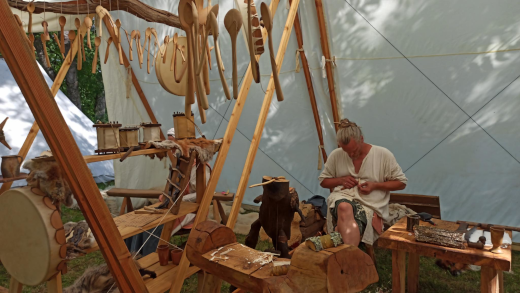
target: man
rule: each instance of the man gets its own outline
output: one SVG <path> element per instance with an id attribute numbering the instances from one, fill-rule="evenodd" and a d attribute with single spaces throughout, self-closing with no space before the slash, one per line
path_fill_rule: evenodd
<path id="1" fill-rule="evenodd" d="M 391 191 L 401 190 L 406 187 L 407 179 L 390 151 L 382 147 L 365 143 L 361 129 L 354 123 L 344 118 L 339 124 L 337 135 L 337 142 L 340 147 L 332 152 L 328 158 L 323 171 L 319 178 L 321 187 L 333 190 L 327 200 L 328 207 L 327 226 L 329 231 L 335 230 L 340 233 L 345 244 L 358 246 L 361 241 L 371 246 L 383 229 L 382 219 L 389 219 L 388 207 Z"/>

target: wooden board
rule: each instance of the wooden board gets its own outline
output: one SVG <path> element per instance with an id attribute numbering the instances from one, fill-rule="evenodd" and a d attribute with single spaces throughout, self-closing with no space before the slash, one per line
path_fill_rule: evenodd
<path id="1" fill-rule="evenodd" d="M 107 195 L 113 197 L 119 197 L 140 198 L 159 198 L 159 197 L 162 193 L 163 192 L 159 190 L 143 189 L 135 189 L 117 188 L 113 188 L 107 191 Z"/>
<path id="2" fill-rule="evenodd" d="M 91 155 L 83 156 L 84 159 L 87 164 L 97 162 L 110 160 L 119 159 L 125 154 L 123 153 L 114 153 L 116 154 L 96 155 Z M 149 149 L 134 151 L 127 157 L 132 157 L 137 156 L 164 153 L 168 151 L 168 149 L 162 149 L 150 148 L 152 149 Z M 54 160 L 54 157 L 50 156 L 52 157 L 47 157 L 43 159 L 45 160 Z"/>
<path id="3" fill-rule="evenodd" d="M 20 176 L 11 178 L 3 178 L 0 174 L 0 183 L 4 183 L 11 182 L 19 180 L 27 179 L 28 175 L 27 173 L 20 173 Z"/>
<path id="4" fill-rule="evenodd" d="M 441 219 L 440 200 L 439 196 L 421 195 L 413 194 L 391 193 L 390 196 L 390 203 L 397 203 L 405 206 L 417 212 L 425 212 L 431 214 L 433 217 Z"/>
<path id="5" fill-rule="evenodd" d="M 482 250 L 474 248 L 459 249 L 440 246 L 426 243 L 416 242 L 413 233 L 406 232 L 406 218 L 403 218 L 382 234 L 378 240 L 378 246 L 382 248 L 397 250 L 413 253 L 424 256 L 433 257 L 467 264 L 471 264 L 481 266 L 487 266 L 498 270 L 509 271 L 511 267 L 511 247 L 503 249 L 504 254 L 494 254 L 489 251 L 490 246 Z M 431 220 L 436 223 L 436 227 L 452 231 L 457 230 L 459 224 L 455 223 L 436 219 Z M 419 225 L 431 225 L 421 221 Z M 506 232 L 511 236 L 511 231 Z"/>

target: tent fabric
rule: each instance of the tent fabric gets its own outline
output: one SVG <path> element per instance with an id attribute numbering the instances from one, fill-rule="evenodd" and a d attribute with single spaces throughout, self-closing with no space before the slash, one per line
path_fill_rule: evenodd
<path id="1" fill-rule="evenodd" d="M 0 144 L 0 156 L 17 155 L 25 140 L 34 121 L 34 117 L 31 112 L 9 68 L 4 60 L 0 58 L 0 119 L 3 121 L 5 117 L 9 117 L 4 128 L 6 139 L 12 149 L 12 151 Z M 97 139 L 96 130 L 92 128 L 93 122 L 83 114 L 66 96 L 63 92 L 59 91 L 55 98 L 63 116 L 80 150 L 83 155 L 92 155 L 97 147 Z M 96 162 L 88 165 L 96 182 L 100 183 L 114 180 L 114 170 L 111 162 Z M 50 149 L 40 131 L 36 137 L 28 153 L 27 158 L 32 158 L 40 155 L 42 152 Z M 40 69 L 49 87 L 51 87 L 53 82 L 40 65 Z M 25 180 L 14 181 L 13 186 L 22 186 L 27 184 Z M 21 169 L 22 172 L 28 172 L 28 170 Z"/>
<path id="2" fill-rule="evenodd" d="M 516 12 L 520 10 L 520 3 L 509 1 L 462 0 L 458 1 L 423 0 L 411 1 L 398 0 L 374 1 L 323 1 L 331 55 L 335 57 L 334 77 L 340 117 L 347 117 L 362 127 L 367 142 L 385 147 L 392 151 L 409 179 L 404 193 L 440 196 L 442 217 L 447 220 L 461 220 L 519 226 L 520 216 L 515 210 L 520 204 L 518 175 L 520 171 L 519 116 L 514 114 L 520 109 L 520 84 L 518 80 L 520 27 Z M 300 199 L 307 199 L 316 194 L 327 196 L 329 191 L 319 187 L 317 166 L 318 140 L 303 71 L 295 72 L 297 43 L 293 32 L 289 41 L 280 75 L 285 101 L 273 100 L 248 184 L 258 183 L 263 175 L 286 176 L 299 193 Z M 218 184 L 218 190 L 236 190 L 247 155 L 271 71 L 267 51 L 260 59 L 261 83 L 252 85 Z M 302 25 L 305 52 L 309 62 L 327 154 L 336 148 L 335 135 L 327 81 L 322 75 L 322 55 L 315 4 L 313 0 L 300 0 L 299 15 Z M 109 115 L 111 120 L 132 124 L 150 120 L 134 88 L 128 100 L 125 94 L 126 71 L 116 60 L 117 53 L 112 45 L 108 64 L 103 65 Z M 141 70 L 135 56 L 131 66 L 164 132 L 173 126 L 171 114 L 175 111 L 184 111 L 184 98 L 171 95 L 162 89 L 154 73 L 146 74 L 146 62 Z M 208 138 L 219 138 L 224 135 L 235 101 L 228 101 L 223 94 L 217 70 L 210 71 L 211 90 L 206 125 L 200 123 L 197 107 L 193 107 L 197 123 Z M 161 183 L 166 175 L 165 163 L 141 158 L 134 158 L 116 167 L 116 173 L 123 178 L 117 182 L 131 188 L 144 188 Z M 232 71 L 230 38 L 223 24 L 224 15 L 237 4 L 231 0 L 212 1 L 221 6 L 218 20 L 220 27 L 219 41 L 229 86 Z M 159 34 L 159 41 L 176 32 L 185 36 L 183 31 L 160 24 L 149 23 L 125 12 L 112 12 L 114 19 L 120 18 L 126 31 L 138 29 L 143 33 L 147 27 L 155 27 Z M 274 18 L 273 41 L 276 52 L 288 12 L 285 0 L 281 0 Z M 238 73 L 240 82 L 250 61 L 243 36 L 238 34 Z M 157 1 L 145 0 L 146 4 L 177 14 L 178 1 Z M 243 203 L 251 204 L 261 189 L 247 189 Z M 137 172 L 142 162 L 154 167 L 153 171 Z M 108 35 L 105 31 L 100 52 L 103 61 Z M 128 43 L 123 41 L 124 52 L 128 52 Z M 212 65 L 216 69 L 216 61 L 212 53 Z"/>

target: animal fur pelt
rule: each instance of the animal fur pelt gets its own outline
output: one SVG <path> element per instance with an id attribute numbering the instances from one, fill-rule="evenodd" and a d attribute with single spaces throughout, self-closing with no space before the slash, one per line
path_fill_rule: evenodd
<path id="1" fill-rule="evenodd" d="M 72 259 L 86 254 L 85 250 L 91 248 L 96 242 L 95 238 L 88 225 L 85 220 L 77 222 L 69 222 L 64 224 L 64 228 L 66 237 L 67 249 L 67 259 Z"/>
<path id="2" fill-rule="evenodd" d="M 169 140 L 158 142 L 151 142 L 156 148 L 169 149 L 179 149 L 182 156 L 188 157 L 190 152 L 194 150 L 197 151 L 199 159 L 200 160 L 205 163 L 211 161 L 214 155 L 218 150 L 222 142 L 222 139 L 214 140 L 208 140 L 204 138 L 199 138 L 195 139 Z"/>
<path id="3" fill-rule="evenodd" d="M 51 198 L 56 205 L 59 206 L 58 202 L 63 204 L 68 207 L 72 206 L 73 202 L 72 198 L 72 194 L 67 181 L 63 178 L 61 170 L 56 161 L 29 160 L 24 163 L 23 168 L 30 171 L 29 175 L 26 180 L 29 186 L 38 188 Z"/>

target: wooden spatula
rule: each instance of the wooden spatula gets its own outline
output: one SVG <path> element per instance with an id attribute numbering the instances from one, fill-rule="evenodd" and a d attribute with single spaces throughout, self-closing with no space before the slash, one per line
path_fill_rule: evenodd
<path id="1" fill-rule="evenodd" d="M 101 37 L 96 37 L 94 42 L 95 44 L 95 52 L 93 61 L 92 66 L 92 73 L 97 73 L 97 68 L 98 50 L 99 46 L 101 42 Z"/>
<path id="2" fill-rule="evenodd" d="M 108 59 L 110 48 L 110 46 L 113 40 L 112 41 L 112 37 L 109 37 L 108 41 L 106 42 L 108 43 L 107 46 L 105 58 L 104 63 L 105 65 Z"/>
<path id="3" fill-rule="evenodd" d="M 268 44 L 270 53 L 270 57 L 272 69 L 273 78 L 275 86 L 276 93 L 278 101 L 283 101 L 284 99 L 283 93 L 281 87 L 279 80 L 278 74 L 278 70 L 275 58 L 274 53 L 272 38 L 272 32 L 273 22 L 270 9 L 269 9 L 268 5 L 263 2 L 261 4 L 261 12 L 264 25 L 268 33 Z"/>
<path id="4" fill-rule="evenodd" d="M 243 23 L 241 13 L 236 9 L 231 9 L 226 15 L 224 19 L 224 24 L 227 30 L 230 35 L 232 43 L 232 49 L 233 71 L 233 94 L 234 100 L 238 98 L 237 64 L 236 45 L 236 39 L 239 32 L 241 28 Z"/>
<path id="5" fill-rule="evenodd" d="M 222 67 L 222 59 L 220 53 L 218 41 L 219 31 L 218 23 L 215 15 L 211 11 L 209 15 L 209 19 L 208 23 L 213 35 L 215 50 L 215 54 L 216 56 L 218 69 L 223 89 L 227 99 L 230 100 L 231 98 L 231 94 L 230 96 L 228 85 L 223 72 Z"/>
<path id="6" fill-rule="evenodd" d="M 60 51 L 63 55 L 65 53 L 65 49 L 64 34 L 64 29 L 66 22 L 66 17 L 62 16 L 59 17 L 59 22 L 61 30 L 60 41 Z"/>

